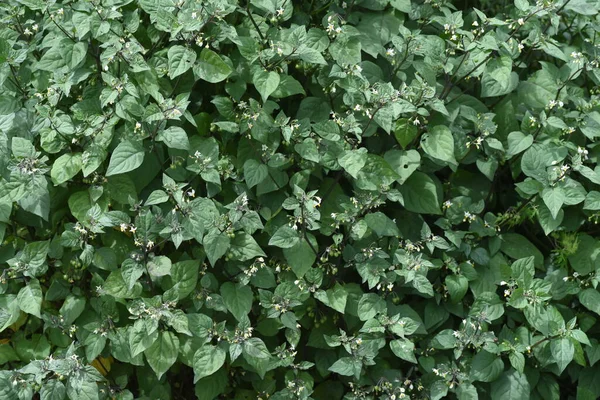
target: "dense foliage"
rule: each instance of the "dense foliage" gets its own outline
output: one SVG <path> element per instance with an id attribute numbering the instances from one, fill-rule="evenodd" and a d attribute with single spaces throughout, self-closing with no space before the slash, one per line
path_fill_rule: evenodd
<path id="1" fill-rule="evenodd" d="M 248 0 L 4 0 L 0 5 L 0 313 L 0 399 L 18 399 L 343 399 L 597 399 L 600 395 L 600 293 L 597 289 L 600 247 L 595 224 L 600 217 L 600 96 L 600 3 L 594 0 L 485 1 L 407 0 Z"/>

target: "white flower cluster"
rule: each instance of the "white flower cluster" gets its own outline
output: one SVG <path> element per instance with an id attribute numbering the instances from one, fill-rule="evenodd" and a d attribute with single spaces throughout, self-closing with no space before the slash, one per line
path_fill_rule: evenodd
<path id="1" fill-rule="evenodd" d="M 559 100 L 550 100 L 546 107 L 546 109 L 551 110 L 555 108 L 561 108 L 564 106 L 564 102 Z"/>
<path id="2" fill-rule="evenodd" d="M 330 15 L 327 20 L 328 24 L 326 28 L 326 32 L 331 36 L 335 36 L 341 33 L 342 29 L 340 25 L 336 26 L 336 22 L 333 15 Z"/>
<path id="3" fill-rule="evenodd" d="M 467 211 L 465 211 L 464 214 L 463 222 L 468 222 L 470 223 L 476 220 L 477 216 Z"/>

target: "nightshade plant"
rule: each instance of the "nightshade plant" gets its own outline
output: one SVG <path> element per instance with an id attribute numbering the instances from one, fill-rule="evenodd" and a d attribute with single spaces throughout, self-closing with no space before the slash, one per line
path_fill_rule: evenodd
<path id="1" fill-rule="evenodd" d="M 599 258 L 600 178 L 598 139 L 600 135 L 600 3 L 594 0 L 485 1 L 407 0 L 63 0 L 4 0 L 0 5 L 0 392 L 1 400 L 160 399 L 462 399 L 597 399 L 600 395 Z"/>

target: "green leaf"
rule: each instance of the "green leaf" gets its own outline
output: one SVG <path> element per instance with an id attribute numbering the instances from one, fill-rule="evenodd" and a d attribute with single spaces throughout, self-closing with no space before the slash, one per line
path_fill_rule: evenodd
<path id="1" fill-rule="evenodd" d="M 211 375 L 218 371 L 225 363 L 226 353 L 221 347 L 205 344 L 198 349 L 194 354 L 193 360 L 194 378 L 194 383 L 203 378 Z"/>
<path id="2" fill-rule="evenodd" d="M 300 242 L 300 238 L 298 230 L 293 229 L 287 224 L 280 227 L 273 235 L 269 241 L 269 245 L 278 247 L 286 249 L 293 247 Z"/>
<path id="3" fill-rule="evenodd" d="M 575 254 L 569 255 L 568 260 L 573 269 L 580 274 L 585 275 L 600 268 L 600 244 L 598 240 L 586 234 L 579 234 L 577 237 L 578 244 L 575 250 Z"/>
<path id="4" fill-rule="evenodd" d="M 146 206 L 152 205 L 161 204 L 168 201 L 169 199 L 169 195 L 165 192 L 162 190 L 154 190 L 148 197 L 145 203 L 143 204 Z"/>
<path id="5" fill-rule="evenodd" d="M 564 203 L 565 198 L 565 194 L 562 188 L 555 186 L 544 189 L 542 193 L 542 198 L 551 213 L 552 218 L 557 218 L 559 212 Z"/>
<path id="6" fill-rule="evenodd" d="M 454 140 L 451 132 L 449 128 L 443 125 L 439 125 L 432 128 L 430 132 L 423 135 L 421 141 L 421 145 L 426 154 L 435 159 L 443 161 L 453 165 L 457 164 L 454 154 Z"/>
<path id="7" fill-rule="evenodd" d="M 69 399 L 88 400 L 99 400 L 99 388 L 96 382 L 92 381 L 82 380 L 74 385 L 71 379 L 67 384 L 67 395 Z"/>
<path id="8" fill-rule="evenodd" d="M 526 400 L 530 399 L 530 386 L 526 376 L 525 375 L 514 370 L 510 370 L 503 373 L 499 379 L 491 383 L 491 400 L 502 400 L 506 399 L 517 400 Z"/>
<path id="9" fill-rule="evenodd" d="M 159 337 L 159 333 L 157 329 L 157 325 L 153 321 L 140 319 L 135 322 L 129 329 L 128 341 L 131 354 L 134 357 L 151 347 Z"/>
<path id="10" fill-rule="evenodd" d="M 298 240 L 295 245 L 291 247 L 283 248 L 283 252 L 286 260 L 298 278 L 302 278 L 313 265 L 315 263 L 317 256 L 314 252 L 309 244 L 306 240 Z M 315 249 L 318 247 L 315 239 L 313 235 L 307 234 L 308 238 Z"/>
<path id="11" fill-rule="evenodd" d="M 82 157 L 81 153 L 68 153 L 61 156 L 54 162 L 52 167 L 51 174 L 52 181 L 55 185 L 59 185 L 70 180 L 72 178 L 81 170 L 82 166 Z"/>
<path id="12" fill-rule="evenodd" d="M 280 75 L 273 71 L 269 72 L 261 69 L 258 69 L 253 76 L 253 83 L 257 90 L 261 96 L 264 103 L 270 95 L 276 90 L 280 83 Z"/>
<path id="13" fill-rule="evenodd" d="M 326 305 L 332 308 L 340 313 L 344 314 L 348 297 L 348 293 L 340 283 L 336 283 L 334 287 L 325 291 L 321 290 L 315 293 L 314 297 Z"/>
<path id="14" fill-rule="evenodd" d="M 530 242 L 527 238 L 522 235 L 514 233 L 506 233 L 501 236 L 502 241 L 501 244 L 501 249 L 505 254 L 514 259 L 526 258 L 530 256 L 534 256 L 534 263 L 537 268 L 539 268 L 543 265 L 544 257 L 538 248 Z"/>
<path id="15" fill-rule="evenodd" d="M 218 259 L 220 259 L 226 253 L 230 246 L 230 238 L 224 233 L 222 233 L 217 230 L 212 230 L 204 237 L 203 241 L 204 249 L 211 264 L 214 266 Z"/>
<path id="16" fill-rule="evenodd" d="M 193 65 L 196 59 L 196 53 L 192 49 L 179 45 L 175 45 L 169 48 L 167 56 L 168 58 L 168 62 L 169 78 L 173 79 L 189 70 Z"/>
<path id="17" fill-rule="evenodd" d="M 392 150 L 385 153 L 384 158 L 399 176 L 397 180 L 400 184 L 404 184 L 409 177 L 414 173 L 421 164 L 421 156 L 419 152 L 415 150 L 402 151 Z"/>
<path id="18" fill-rule="evenodd" d="M 413 342 L 408 339 L 398 339 L 390 341 L 390 347 L 393 353 L 398 357 L 402 359 L 416 364 L 417 362 L 416 358 L 414 354 L 414 350 L 415 346 Z"/>
<path id="19" fill-rule="evenodd" d="M 0 332 L 4 330 L 17 321 L 20 315 L 19 301 L 15 295 L 2 295 L 0 298 Z"/>
<path id="20" fill-rule="evenodd" d="M 45 382 L 42 386 L 40 392 L 40 400 L 63 400 L 66 395 L 66 389 L 63 383 L 56 379 L 50 379 Z"/>
<path id="21" fill-rule="evenodd" d="M 518 85 L 518 75 L 515 73 L 511 73 L 513 60 L 510 56 L 500 56 L 502 57 L 495 58 L 487 62 L 481 82 L 481 97 L 493 97 L 505 95 L 516 89 Z"/>
<path id="22" fill-rule="evenodd" d="M 243 351 L 245 356 L 257 358 L 266 359 L 270 358 L 270 353 L 267 348 L 264 342 L 258 338 L 254 337 L 248 339 L 243 342 Z"/>
<path id="23" fill-rule="evenodd" d="M 358 179 L 358 172 L 363 168 L 366 163 L 367 159 L 367 154 L 368 152 L 366 148 L 361 148 L 357 150 L 349 150 L 342 153 L 338 156 L 338 162 L 353 178 Z"/>
<path id="24" fill-rule="evenodd" d="M 134 170 L 142 164 L 144 160 L 145 150 L 140 142 L 133 142 L 126 140 L 118 145 L 113 152 L 106 172 L 106 176 L 121 174 Z"/>
<path id="25" fill-rule="evenodd" d="M 578 296 L 580 301 L 583 306 L 599 315 L 600 315 L 600 294 L 597 289 L 589 288 L 580 292 Z"/>
<path id="26" fill-rule="evenodd" d="M 31 314 L 41 319 L 41 307 L 43 296 L 41 285 L 37 279 L 31 279 L 25 287 L 21 288 L 17 296 L 18 305 L 21 310 L 29 314 Z"/>
<path id="27" fill-rule="evenodd" d="M 464 297 L 468 290 L 468 280 L 465 276 L 461 275 L 448 275 L 445 280 L 445 284 L 451 299 L 452 303 L 457 303 L 461 301 Z"/>
<path id="28" fill-rule="evenodd" d="M 504 364 L 501 357 L 483 350 L 478 352 L 473 359 L 471 366 L 471 376 L 473 380 L 484 382 L 494 382 L 502 373 L 504 368 Z"/>
<path id="29" fill-rule="evenodd" d="M 545 204 L 539 204 L 538 209 L 538 219 L 543 230 L 546 235 L 548 235 L 552 232 L 556 230 L 561 224 L 564 218 L 564 210 L 559 210 L 557 217 L 553 218 L 549 209 Z"/>
<path id="30" fill-rule="evenodd" d="M 251 288 L 247 286 L 240 285 L 236 285 L 230 282 L 226 282 L 221 286 L 220 291 L 224 304 L 234 317 L 239 321 L 241 321 L 245 319 L 252 309 L 253 295 Z"/>
<path id="31" fill-rule="evenodd" d="M 596 191 L 590 191 L 586 196 L 584 203 L 583 209 L 595 211 L 600 210 L 600 192 Z"/>
<path id="32" fill-rule="evenodd" d="M 328 369 L 329 371 L 345 376 L 351 376 L 353 375 L 358 378 L 362 369 L 362 363 L 358 359 L 351 357 L 342 357 L 332 364 Z"/>
<path id="33" fill-rule="evenodd" d="M 288 75 L 281 75 L 279 84 L 276 89 L 276 90 L 271 93 L 270 96 L 277 99 L 292 96 L 298 94 L 306 94 L 303 87 L 301 83 L 294 78 Z"/>
<path id="34" fill-rule="evenodd" d="M 144 352 L 150 366 L 156 374 L 159 380 L 166 371 L 176 362 L 179 351 L 179 339 L 171 332 L 165 331 L 160 333 L 158 339 L 147 349 Z"/>
<path id="35" fill-rule="evenodd" d="M 528 149 L 532 145 L 534 140 L 532 135 L 526 135 L 519 131 L 514 131 L 509 134 L 507 138 L 508 144 L 507 157 L 511 157 L 516 155 Z"/>
<path id="36" fill-rule="evenodd" d="M 224 370 L 218 370 L 217 372 L 207 377 L 200 379 L 196 382 L 195 390 L 195 394 L 198 400 L 214 400 L 219 395 L 225 391 L 229 384 L 227 372 Z"/>
<path id="37" fill-rule="evenodd" d="M 573 359 L 575 351 L 573 343 L 569 338 L 558 338 L 550 341 L 550 347 L 551 353 L 554 359 L 558 366 L 559 371 L 561 374 L 564 370 Z"/>
<path id="38" fill-rule="evenodd" d="M 511 364 L 514 369 L 521 373 L 525 372 L 524 371 L 525 363 L 525 358 L 523 354 L 521 353 L 515 352 L 511 352 L 509 355 L 509 359 Z"/>
<path id="39" fill-rule="evenodd" d="M 417 213 L 440 215 L 441 213 L 441 198 L 442 192 L 441 185 L 435 180 L 428 175 L 421 172 L 417 171 L 412 174 L 400 188 L 402 194 L 404 199 L 404 207 L 409 211 Z"/>
<path id="40" fill-rule="evenodd" d="M 364 293 L 360 298 L 358 305 L 357 312 L 358 316 L 361 321 L 367 321 L 374 317 L 379 313 L 385 313 L 386 309 L 386 305 L 379 295 L 372 293 Z"/>
<path id="41" fill-rule="evenodd" d="M 173 126 L 162 131 L 158 134 L 156 139 L 163 142 L 170 148 L 184 150 L 190 150 L 190 145 L 187 134 L 182 128 Z"/>
<path id="42" fill-rule="evenodd" d="M 394 131 L 394 135 L 397 141 L 402 147 L 404 149 L 417 137 L 418 131 L 417 127 L 408 120 L 408 119 L 402 118 L 397 120 L 395 126 Z"/>
<path id="43" fill-rule="evenodd" d="M 230 248 L 231 259 L 241 261 L 245 261 L 253 259 L 257 257 L 263 257 L 267 255 L 264 252 L 253 237 L 251 235 L 244 232 L 236 234 L 235 238 L 232 240 Z"/>
<path id="44" fill-rule="evenodd" d="M 257 185 L 266 179 L 268 175 L 268 166 L 254 159 L 248 159 L 244 164 L 244 177 L 249 188 L 251 188 Z"/>
<path id="45" fill-rule="evenodd" d="M 199 62 L 194 67 L 194 73 L 197 78 L 204 80 L 210 83 L 217 83 L 226 79 L 233 71 L 231 67 L 216 53 L 208 48 L 204 48 L 200 55 Z"/>
<path id="46" fill-rule="evenodd" d="M 328 49 L 333 58 L 339 65 L 344 66 L 355 65 L 361 63 L 361 42 L 357 37 L 353 37 L 348 34 L 340 34 Z"/>

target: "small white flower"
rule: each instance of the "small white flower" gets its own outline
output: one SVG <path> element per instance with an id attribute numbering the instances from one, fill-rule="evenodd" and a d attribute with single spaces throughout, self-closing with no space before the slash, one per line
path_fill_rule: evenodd
<path id="1" fill-rule="evenodd" d="M 570 277 L 566 276 L 561 279 L 565 282 L 566 282 L 570 279 L 568 278 Z"/>
<path id="2" fill-rule="evenodd" d="M 472 26 L 476 27 L 479 26 L 478 21 L 474 21 L 472 24 Z"/>
<path id="3" fill-rule="evenodd" d="M 277 49 L 277 53 L 280 57 L 283 53 L 283 50 L 279 47 Z"/>
<path id="4" fill-rule="evenodd" d="M 131 233 L 135 233 L 137 229 L 137 227 L 136 227 L 132 225 L 131 224 L 130 229 L 129 227 Z"/>
<path id="5" fill-rule="evenodd" d="M 574 272 L 573 275 L 574 279 L 575 278 L 579 277 L 579 273 L 578 272 Z"/>
<path id="6" fill-rule="evenodd" d="M 284 8 L 282 7 L 277 10 L 276 11 L 276 15 L 278 16 L 282 16 L 284 13 Z"/>
<path id="7" fill-rule="evenodd" d="M 443 204 L 443 208 L 448 209 L 446 208 L 450 208 L 453 204 L 450 200 L 446 200 Z"/>
<path id="8" fill-rule="evenodd" d="M 358 103 L 356 106 L 355 104 L 354 111 L 360 111 L 361 109 L 361 107 Z"/>
<path id="9" fill-rule="evenodd" d="M 500 284 L 502 286 L 507 285 L 507 282 L 505 281 L 501 281 Z"/>
<path id="10" fill-rule="evenodd" d="M 192 12 L 191 17 L 192 19 L 196 19 L 197 18 L 197 14 L 196 12 Z"/>
<path id="11" fill-rule="evenodd" d="M 154 242 L 150 240 L 150 241 L 147 242 L 147 248 L 149 249 L 153 247 L 154 246 Z"/>
<path id="12" fill-rule="evenodd" d="M 64 10 L 63 8 L 59 8 L 61 9 L 57 10 L 57 15 L 62 16 L 64 14 Z"/>
<path id="13" fill-rule="evenodd" d="M 187 194 L 190 197 L 195 197 L 195 191 L 196 190 L 192 189 L 188 191 Z"/>
<path id="14" fill-rule="evenodd" d="M 523 18 L 519 18 L 517 22 L 518 22 L 518 24 L 522 26 L 522 24 L 523 26 L 525 22 Z"/>
<path id="15" fill-rule="evenodd" d="M 395 54 L 395 50 L 392 48 L 388 48 L 386 51 L 386 55 L 390 57 L 393 57 Z"/>
<path id="16" fill-rule="evenodd" d="M 575 51 L 571 53 L 570 56 L 576 60 L 582 57 L 584 55 L 580 52 L 575 52 Z"/>
<path id="17" fill-rule="evenodd" d="M 342 32 L 342 28 L 341 27 L 337 27 L 335 30 L 335 32 L 339 34 L 340 33 Z"/>
<path id="18" fill-rule="evenodd" d="M 32 27 L 33 31 L 37 32 L 39 28 L 38 24 L 36 24 L 32 25 Z"/>
<path id="19" fill-rule="evenodd" d="M 335 29 L 335 27 L 333 23 L 329 23 L 327 26 L 326 30 L 328 33 L 332 33 Z"/>
<path id="20" fill-rule="evenodd" d="M 416 126 L 421 124 L 420 120 L 418 119 L 420 118 L 415 118 L 412 123 Z"/>
<path id="21" fill-rule="evenodd" d="M 23 33 L 27 36 L 29 36 L 33 34 L 32 31 L 28 28 L 26 28 Z"/>
<path id="22" fill-rule="evenodd" d="M 506 289 L 508 290 L 504 290 L 504 296 L 507 297 L 511 295 L 511 294 L 510 290 Z"/>
<path id="23" fill-rule="evenodd" d="M 476 218 L 477 217 L 473 214 L 467 211 L 465 211 L 463 221 L 473 222 Z"/>
<path id="24" fill-rule="evenodd" d="M 524 49 L 524 45 L 522 42 L 518 44 L 518 51 L 520 52 Z"/>

